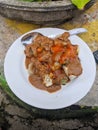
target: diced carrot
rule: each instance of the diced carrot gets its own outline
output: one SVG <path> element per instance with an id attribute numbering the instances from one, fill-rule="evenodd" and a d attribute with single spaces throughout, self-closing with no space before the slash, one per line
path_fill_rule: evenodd
<path id="1" fill-rule="evenodd" d="M 38 59 L 41 63 L 42 60 L 43 62 L 42 57 L 38 57 Z"/>
<path id="2" fill-rule="evenodd" d="M 38 47 L 40 48 L 37 48 L 37 51 L 38 53 L 42 52 L 43 48 L 42 47 Z"/>
<path id="3" fill-rule="evenodd" d="M 63 45 L 57 44 L 51 47 L 51 51 L 54 53 L 63 51 L 64 49 Z"/>
<path id="4" fill-rule="evenodd" d="M 75 58 L 77 55 L 76 46 L 74 46 L 70 44 L 69 44 L 65 47 L 67 47 L 65 52 L 61 55 L 60 59 L 60 63 L 62 64 L 66 61 L 65 60 L 72 58 Z"/>

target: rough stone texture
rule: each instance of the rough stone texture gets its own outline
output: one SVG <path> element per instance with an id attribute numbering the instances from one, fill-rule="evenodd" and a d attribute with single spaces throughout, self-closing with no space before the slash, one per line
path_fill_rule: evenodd
<path id="1" fill-rule="evenodd" d="M 85 98 L 77 103 L 77 104 L 82 105 L 92 106 L 90 105 L 94 106 L 98 106 L 98 65 L 97 67 L 96 71 L 97 69 L 96 77 L 95 81 L 90 91 L 91 92 L 87 92 L 89 93 L 84 97 Z"/>
<path id="2" fill-rule="evenodd" d="M 58 120 L 53 120 L 46 118 L 38 118 L 33 116 L 33 113 L 31 116 L 30 112 L 29 112 L 23 108 L 17 105 L 16 103 L 10 101 L 12 100 L 5 94 L 4 93 L 4 98 L 6 98 L 6 100 L 4 101 L 2 101 L 2 103 L 0 107 L 0 126 L 2 129 L 3 130 L 19 130 L 17 129 L 24 130 L 96 130 L 98 127 L 98 113 L 94 114 L 91 114 L 85 117 L 85 116 L 81 118 L 72 118 L 67 119 L 65 118 Z M 0 89 L 1 94 L 4 91 Z M 8 101 L 7 101 L 8 99 L 10 103 L 8 105 Z M 1 122 L 1 117 L 3 121 L 4 120 L 5 121 Z"/>
<path id="3" fill-rule="evenodd" d="M 3 66 L 4 58 L 9 47 L 10 47 L 14 40 L 18 38 L 19 36 L 19 34 L 13 29 L 12 29 L 5 24 L 5 22 L 4 18 L 0 16 L 0 29 L 1 27 L 0 32 L 0 65 L 1 71 L 0 72 L 3 71 Z M 14 34 L 16 35 L 13 35 Z"/>
<path id="4" fill-rule="evenodd" d="M 7 94 L 0 88 L 0 127 L 4 130 L 19 130 L 17 129 L 24 130 L 77 130 L 97 130 L 98 128 L 98 113 L 93 113 L 86 115 L 78 117 L 77 116 L 72 118 L 64 118 L 64 116 L 61 117 L 63 118 L 59 118 L 53 119 L 53 117 L 49 118 L 47 117 L 49 116 L 35 116 L 33 111 L 32 113 L 26 109 L 15 102 L 14 101 L 11 97 L 7 96 Z M 97 32 L 98 20 L 98 2 L 96 2 L 96 4 L 89 10 L 83 15 L 81 15 L 79 19 L 77 18 L 75 18 L 69 22 L 62 25 L 55 26 L 55 27 L 59 27 L 65 29 L 70 29 L 76 27 L 84 27 L 88 28 L 90 36 L 87 35 L 86 36 L 82 35 L 80 36 L 87 42 L 89 46 L 92 50 L 93 51 L 98 49 L 98 42 L 96 42 L 98 39 L 97 35 L 98 31 Z M 26 24 L 21 24 L 18 22 L 12 21 L 10 22 L 14 24 L 8 24 L 8 20 L 0 16 L 0 72 L 3 76 L 3 68 L 4 58 L 6 53 L 8 49 L 14 41 L 15 40 L 23 33 L 24 33 L 24 29 L 30 29 L 38 28 L 44 26 L 35 26 L 31 25 L 30 24 L 31 28 L 27 28 L 30 26 Z M 98 64 L 97 66 L 97 73 L 95 81 L 93 86 L 91 90 L 82 100 L 77 103 L 79 105 L 81 105 L 81 107 L 78 106 L 77 108 L 75 107 L 76 111 L 77 110 L 83 107 L 83 105 L 89 106 L 98 106 Z M 93 37 L 92 38 L 92 33 L 93 31 L 96 35 Z M 98 111 L 98 107 L 96 107 L 97 112 Z M 91 30 L 90 31 L 90 27 L 92 26 Z M 83 16 L 86 15 L 86 17 Z M 68 26 L 71 25 L 73 26 Z M 59 115 L 61 114 L 60 112 Z M 94 21 L 94 25 L 93 23 Z"/>
<path id="5" fill-rule="evenodd" d="M 0 13 L 4 16 L 14 19 L 29 21 L 33 23 L 40 24 L 52 24 L 57 23 L 57 24 L 61 22 L 70 18 L 72 18 L 73 12 L 72 10 L 75 9 L 74 6 L 72 6 L 71 2 L 67 0 L 68 1 L 64 1 L 56 2 L 55 1 L 51 3 L 52 2 L 32 2 L 34 3 L 20 1 L 16 0 L 3 0 L 5 1 L 0 0 Z"/>
<path id="6" fill-rule="evenodd" d="M 71 5 L 72 5 L 71 2 L 72 1 L 66 0 L 59 1 L 57 2 L 53 1 L 51 5 L 51 2 L 50 1 L 48 2 L 34 2 L 32 3 L 28 2 L 24 2 L 21 0 L 0 0 L 0 2 L 6 4 L 4 3 L 11 5 L 22 6 L 27 7 L 25 6 L 30 7 L 40 7 L 38 6 L 43 7 L 52 7 L 57 6 L 68 5 L 66 6 Z"/>
<path id="7" fill-rule="evenodd" d="M 23 118 L 26 118 L 30 116 L 31 115 L 27 113 L 26 115 L 25 112 L 26 114 L 26 110 L 21 108 L 19 110 L 18 106 L 14 106 L 10 104 L 6 106 L 5 111 L 9 113 L 10 115 L 19 116 L 21 115 Z"/>
<path id="8" fill-rule="evenodd" d="M 52 1 L 46 2 L 35 2 L 29 3 L 31 2 L 26 2 L 15 0 L 0 0 L 0 14 L 2 14 L 2 15 L 12 19 L 24 20 L 27 21 L 37 24 L 52 25 L 61 23 L 67 20 L 72 18 L 73 16 L 74 18 L 75 12 L 76 11 L 80 11 L 78 10 L 73 5 L 70 0 L 54 1 L 50 2 Z M 87 5 L 86 8 L 87 8 L 93 4 L 95 0 L 91 0 Z"/>

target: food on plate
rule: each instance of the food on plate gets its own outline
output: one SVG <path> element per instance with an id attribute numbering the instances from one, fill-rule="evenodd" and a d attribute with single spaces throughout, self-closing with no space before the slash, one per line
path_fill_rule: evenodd
<path id="1" fill-rule="evenodd" d="M 82 68 L 80 60 L 78 56 L 79 50 L 79 49 L 78 45 L 72 45 L 71 41 L 69 39 L 70 34 L 68 32 L 64 32 L 63 34 L 54 38 L 50 38 L 41 34 L 36 35 L 31 44 L 26 45 L 25 48 L 24 52 L 26 57 L 25 60 L 25 64 L 26 68 L 28 71 L 29 75 L 28 79 L 31 84 L 37 88 L 43 90 L 45 90 L 51 93 L 57 91 L 61 89 L 62 85 L 64 85 L 69 82 L 73 79 L 77 77 L 82 74 Z"/>

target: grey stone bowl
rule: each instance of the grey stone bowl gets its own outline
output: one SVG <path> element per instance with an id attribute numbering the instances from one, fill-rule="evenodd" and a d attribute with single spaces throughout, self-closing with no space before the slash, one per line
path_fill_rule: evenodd
<path id="1" fill-rule="evenodd" d="M 59 24 L 66 21 L 66 20 L 70 19 L 75 16 L 75 13 L 79 11 L 71 2 L 70 0 L 53 1 L 45 2 L 25 2 L 17 0 L 0 0 L 0 14 L 4 16 L 9 18 L 18 20 L 27 21 L 31 22 L 35 24 L 48 25 L 52 25 Z M 83 11 L 91 6 L 95 1 L 96 0 L 91 0 L 85 7 L 85 9 Z"/>

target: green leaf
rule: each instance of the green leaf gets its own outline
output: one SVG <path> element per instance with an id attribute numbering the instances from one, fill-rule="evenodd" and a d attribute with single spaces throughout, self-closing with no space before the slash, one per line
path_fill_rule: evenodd
<path id="1" fill-rule="evenodd" d="M 7 83 L 5 79 L 3 79 L 5 78 L 0 75 L 0 86 L 2 86 L 6 87 L 7 85 Z"/>
<path id="2" fill-rule="evenodd" d="M 90 0 L 71 0 L 74 5 L 79 9 L 82 10 L 85 6 Z"/>

